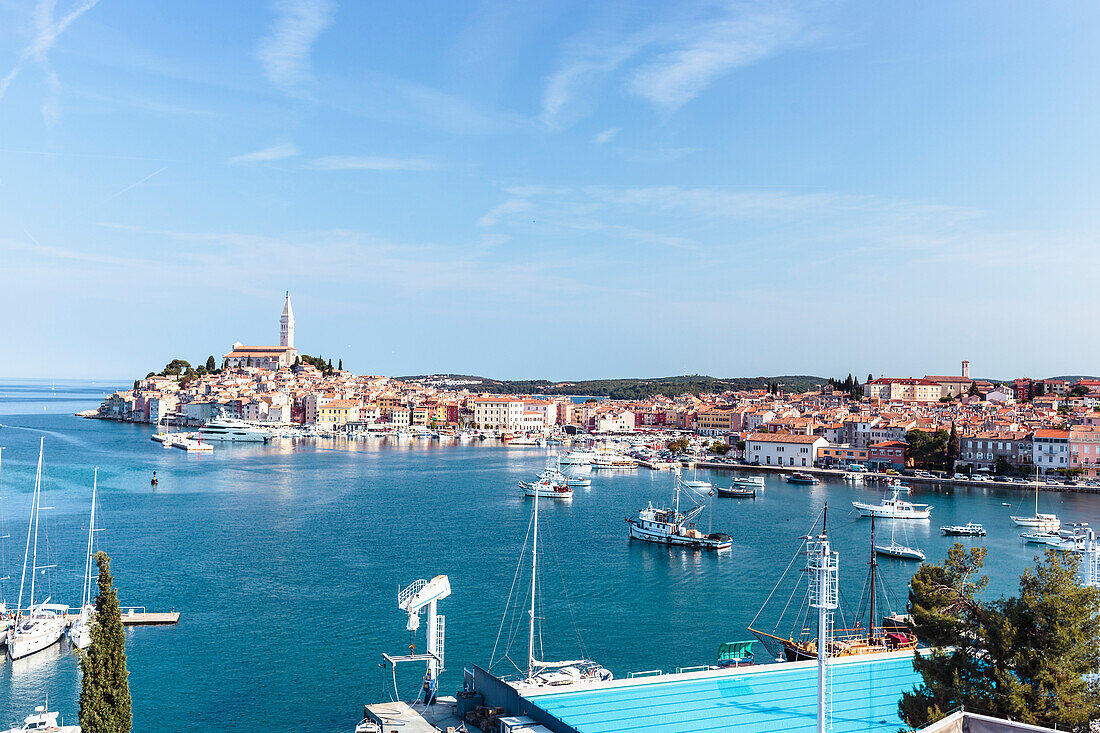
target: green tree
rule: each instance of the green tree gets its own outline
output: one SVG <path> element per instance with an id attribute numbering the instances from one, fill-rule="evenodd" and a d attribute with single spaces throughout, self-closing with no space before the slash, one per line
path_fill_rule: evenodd
<path id="1" fill-rule="evenodd" d="M 686 437 L 682 437 L 669 441 L 666 447 L 674 453 L 682 453 L 688 451 L 690 448 L 690 442 Z"/>
<path id="2" fill-rule="evenodd" d="M 340 371 L 343 371 L 342 360 L 343 359 L 339 359 L 338 361 L 338 365 L 337 369 Z"/>
<path id="3" fill-rule="evenodd" d="M 729 452 L 731 447 L 730 445 L 720 441 L 715 441 L 711 447 L 710 450 L 718 455 L 724 455 Z"/>
<path id="4" fill-rule="evenodd" d="M 217 370 L 216 363 L 214 356 L 210 355 L 206 361 L 205 367 L 207 372 L 214 372 Z"/>
<path id="5" fill-rule="evenodd" d="M 1019 596 L 986 601 L 979 599 L 989 580 L 979 575 L 986 555 L 985 548 L 966 549 L 955 543 L 943 564 L 923 565 L 912 578 L 910 596 L 913 628 L 918 637 L 932 648 L 928 656 L 915 655 L 914 664 L 923 682 L 902 697 L 898 710 L 907 725 L 918 728 L 961 706 L 1022 722 L 1083 732 L 1088 730 L 1089 720 L 1100 714 L 1100 692 L 1083 679 L 1100 664 L 1100 589 L 1082 586 L 1077 579 L 1079 560 L 1075 555 L 1050 550 L 1020 577 Z"/>
<path id="6" fill-rule="evenodd" d="M 952 421 L 945 448 L 945 461 L 943 467 L 945 471 L 953 472 L 955 463 L 960 453 L 960 443 L 956 428 L 955 423 Z"/>
<path id="7" fill-rule="evenodd" d="M 110 570 L 110 559 L 103 551 L 96 552 L 95 559 L 99 571 L 98 582 L 99 593 L 95 600 L 95 613 L 91 633 L 92 643 L 80 658 L 82 677 L 79 720 L 84 733 L 129 733 L 132 725 L 132 716 L 125 648 L 125 637 L 117 595 Z"/>
<path id="8" fill-rule="evenodd" d="M 1089 387 L 1082 385 L 1077 385 L 1070 390 L 1070 395 L 1076 397 L 1081 397 L 1086 396 L 1089 392 Z"/>

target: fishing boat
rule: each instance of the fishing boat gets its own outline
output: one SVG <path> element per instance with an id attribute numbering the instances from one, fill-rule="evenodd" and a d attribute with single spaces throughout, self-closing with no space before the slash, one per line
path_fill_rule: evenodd
<path id="1" fill-rule="evenodd" d="M 939 527 L 945 536 L 983 536 L 987 534 L 982 524 L 970 522 L 965 525 L 952 525 Z"/>
<path id="2" fill-rule="evenodd" d="M 71 643 L 79 649 L 86 649 L 91 643 L 91 628 L 93 624 L 94 605 L 91 603 L 93 555 L 96 512 L 96 498 L 98 467 L 93 472 L 93 488 L 86 557 L 86 563 L 79 616 L 70 624 L 67 634 Z"/>
<path id="3" fill-rule="evenodd" d="M 903 492 L 910 493 L 910 488 L 903 486 L 893 486 L 891 497 L 885 497 L 880 504 L 874 505 L 853 500 L 852 505 L 857 509 L 861 517 L 871 517 L 920 520 L 929 518 L 932 506 L 927 504 L 916 504 L 900 499 L 899 495 Z"/>
<path id="4" fill-rule="evenodd" d="M 868 582 L 867 605 L 859 604 L 860 609 L 867 608 L 866 618 L 868 622 L 865 626 L 860 617 L 852 627 L 831 629 L 829 633 L 828 657 L 851 657 L 901 651 L 911 651 L 916 648 L 918 641 L 907 625 L 897 622 L 898 614 L 887 614 L 880 624 L 877 615 L 877 597 L 881 583 L 877 571 L 878 563 L 875 548 L 875 523 L 872 517 Z M 778 635 L 775 630 L 767 632 L 755 627 L 768 601 L 747 628 L 766 646 L 779 647 L 783 660 L 791 662 L 816 659 L 818 655 L 818 635 L 811 632 L 805 616 L 796 617 L 794 628 L 802 629 L 798 636 L 791 634 L 786 637 Z M 777 622 L 777 627 L 792 604 L 791 600 L 798 591 L 796 586 Z M 822 539 L 827 538 L 827 504 L 822 515 Z M 770 594 L 769 600 L 786 577 L 786 570 Z M 800 554 L 812 536 L 803 536 L 803 544 L 799 549 Z M 809 610 L 804 604 L 798 613 L 805 614 Z M 888 605 L 890 598 L 884 594 Z"/>
<path id="5" fill-rule="evenodd" d="M 1040 513 L 1038 510 L 1038 501 L 1039 493 L 1038 476 L 1036 470 L 1035 501 L 1033 515 L 1028 516 L 1016 515 L 1011 515 L 1010 518 L 1017 526 L 1029 527 L 1041 532 L 1057 532 L 1061 526 L 1061 522 L 1055 514 L 1051 513 Z"/>
<path id="6" fill-rule="evenodd" d="M 41 482 L 44 439 L 42 437 L 36 472 L 24 562 L 17 608 L 18 615 L 14 624 L 7 632 L 7 654 L 13 660 L 22 658 L 53 645 L 61 639 L 67 626 L 68 606 L 49 603 L 50 598 L 35 605 L 36 579 L 40 571 L 56 566 L 50 565 L 38 565 L 38 555 L 40 516 L 45 510 L 41 505 Z M 29 597 L 26 614 L 22 614 L 24 591 L 27 579 L 28 563 L 30 572 Z"/>
<path id="7" fill-rule="evenodd" d="M 58 723 L 59 713 L 48 711 L 47 706 L 37 706 L 32 714 L 26 717 L 22 726 L 9 729 L 3 733 L 26 733 L 32 731 L 43 733 L 81 733 L 81 726 L 66 726 Z"/>
<path id="8" fill-rule="evenodd" d="M 542 474 L 536 481 L 528 482 L 520 482 L 520 486 L 524 491 L 526 497 L 538 497 L 556 499 L 572 499 L 574 490 L 567 484 L 565 479 L 560 473 L 548 471 Z"/>
<path id="9" fill-rule="evenodd" d="M 794 473 L 786 476 L 786 481 L 791 484 L 810 485 L 815 485 L 820 483 L 820 479 L 808 473 Z"/>
<path id="10" fill-rule="evenodd" d="M 710 550 L 729 550 L 732 546 L 732 536 L 722 533 L 704 533 L 696 528 L 696 519 L 706 507 L 706 502 L 697 499 L 695 491 L 685 485 L 678 471 L 674 471 L 675 483 L 674 507 L 663 508 L 655 507 L 651 502 L 634 516 L 625 519 L 629 526 L 629 536 L 633 539 L 662 544 Z M 682 494 L 686 494 L 688 498 L 694 505 L 689 511 L 682 513 L 680 507 Z"/>

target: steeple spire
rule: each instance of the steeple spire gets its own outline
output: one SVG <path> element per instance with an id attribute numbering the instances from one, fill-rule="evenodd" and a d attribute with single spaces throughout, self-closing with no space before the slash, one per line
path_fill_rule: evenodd
<path id="1" fill-rule="evenodd" d="M 284 306 L 280 321 L 280 347 L 294 348 L 294 318 L 290 299 L 289 295 L 289 291 L 286 291 Z"/>

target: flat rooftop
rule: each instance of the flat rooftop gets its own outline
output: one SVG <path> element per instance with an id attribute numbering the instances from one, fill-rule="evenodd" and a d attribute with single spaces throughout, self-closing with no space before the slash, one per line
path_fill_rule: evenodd
<path id="1" fill-rule="evenodd" d="M 581 690 L 527 693 L 523 697 L 577 733 L 680 733 L 735 730 L 743 733 L 816 732 L 817 691 L 817 663 L 809 661 L 613 681 Z M 896 711 L 901 694 L 921 682 L 913 668 L 911 651 L 862 658 L 839 659 L 832 662 L 833 700 L 833 730 L 837 733 L 896 733 L 903 725 Z"/>

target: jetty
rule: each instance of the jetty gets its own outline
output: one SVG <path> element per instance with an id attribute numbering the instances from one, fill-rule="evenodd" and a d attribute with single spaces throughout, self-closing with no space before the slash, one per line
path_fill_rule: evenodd
<path id="1" fill-rule="evenodd" d="M 122 607 L 121 612 L 121 619 L 124 626 L 140 626 L 171 625 L 178 624 L 180 617 L 180 613 L 174 609 L 168 612 L 149 612 L 143 607 Z"/>
<path id="2" fill-rule="evenodd" d="M 464 721 L 455 714 L 456 698 L 449 696 L 439 696 L 431 706 L 420 702 L 408 703 L 400 701 L 369 704 L 364 706 L 364 719 L 355 730 L 366 732 L 399 730 L 403 733 L 437 733 L 441 731 L 461 729 Z"/>

